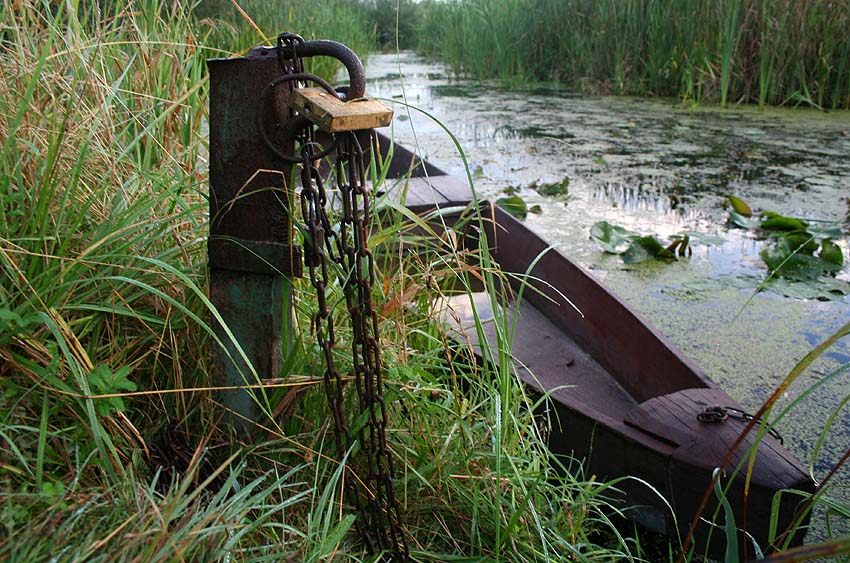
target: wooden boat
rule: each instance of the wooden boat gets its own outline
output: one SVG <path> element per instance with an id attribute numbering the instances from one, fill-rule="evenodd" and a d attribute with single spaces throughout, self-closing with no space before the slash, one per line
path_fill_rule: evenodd
<path id="1" fill-rule="evenodd" d="M 711 483 L 714 470 L 722 465 L 726 477 L 722 479 L 739 528 L 743 525 L 760 548 L 768 550 L 772 511 L 777 507 L 775 528 L 780 534 L 792 520 L 804 495 L 778 492 L 785 490 L 811 492 L 815 485 L 806 468 L 785 449 L 776 435 L 766 434 L 756 443 L 756 432 L 750 432 L 725 465 L 721 464 L 747 422 L 740 405 L 719 388 L 704 372 L 605 286 L 505 211 L 485 204 L 480 206 L 491 258 L 511 277 L 514 295 L 524 279 L 528 285 L 519 304 L 508 297 L 502 305 L 506 313 L 518 316 L 511 354 L 519 376 L 528 387 L 547 396 L 551 425 L 547 444 L 554 455 L 583 460 L 586 472 L 603 480 L 632 475 L 618 484 L 630 516 L 650 528 L 674 536 L 684 536 Z M 468 187 L 429 164 L 421 161 L 405 186 L 408 206 L 418 212 L 469 204 Z M 695 532 L 696 551 L 723 560 L 726 547 L 723 529 L 701 521 Z M 396 145 L 389 173 L 399 176 L 410 171 L 414 156 Z M 472 322 L 468 295 L 453 300 L 462 324 Z M 757 450 L 746 502 L 743 475 L 751 452 Z M 484 323 L 486 347 L 496 342 L 494 323 Z M 719 505 L 713 493 L 704 514 L 710 519 Z M 473 329 L 465 331 L 473 347 L 482 345 Z M 792 545 L 802 542 L 802 532 L 793 537 Z M 714 521 L 724 525 L 723 511 Z M 729 483 L 737 466 L 742 471 Z"/>

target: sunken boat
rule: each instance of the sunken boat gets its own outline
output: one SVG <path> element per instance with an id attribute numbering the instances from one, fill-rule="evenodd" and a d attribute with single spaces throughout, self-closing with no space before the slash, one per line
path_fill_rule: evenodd
<path id="1" fill-rule="evenodd" d="M 490 257 L 513 286 L 502 293 L 501 310 L 516 322 L 510 355 L 519 378 L 533 391 L 548 398 L 543 408 L 549 409 L 548 446 L 553 455 L 583 462 L 586 473 L 604 481 L 629 476 L 617 483 L 627 515 L 651 529 L 684 540 L 693 521 L 699 513 L 692 544 L 697 553 L 724 560 L 727 543 L 723 529 L 726 518 L 713 487 L 715 471 L 720 471 L 720 483 L 734 515 L 735 525 L 749 536 L 738 545 L 754 556 L 753 542 L 763 551 L 802 543 L 808 516 L 803 503 L 816 486 L 806 467 L 784 447 L 778 434 L 760 431 L 748 414 L 688 357 L 599 281 L 503 209 L 484 203 L 478 205 L 479 219 L 466 222 L 464 239 L 467 245 L 479 245 L 483 228 Z M 381 151 L 391 155 L 389 177 L 405 178 L 395 188 L 404 192 L 406 206 L 421 215 L 442 209 L 434 228 L 451 227 L 470 213 L 472 197 L 468 185 L 397 145 L 390 151 L 390 140 L 379 136 Z M 490 347 L 490 357 L 498 357 L 495 322 L 485 322 L 489 296 L 475 293 L 450 298 L 454 318 L 460 319 L 460 334 L 482 357 Z M 484 329 L 482 335 L 473 328 L 473 305 Z M 744 479 L 753 458 L 747 492 Z M 795 530 L 793 537 L 782 536 L 785 529 Z"/>

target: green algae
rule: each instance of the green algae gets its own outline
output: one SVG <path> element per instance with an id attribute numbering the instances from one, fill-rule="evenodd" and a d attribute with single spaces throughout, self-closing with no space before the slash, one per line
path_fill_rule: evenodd
<path id="1" fill-rule="evenodd" d="M 835 276 L 822 279 L 823 287 L 779 279 L 770 281 L 769 291 L 757 292 L 769 272 L 760 254 L 765 247 L 764 237 L 756 231 L 727 226 L 729 193 L 746 201 L 754 214 L 768 210 L 817 225 L 841 225 L 842 237 L 834 238 L 844 257 L 850 255 L 847 220 L 850 183 L 850 112 L 713 107 L 686 108 L 674 100 L 615 97 L 596 98 L 550 89 L 540 96 L 532 90 L 516 93 L 448 78 L 439 67 L 409 54 L 401 54 L 402 66 L 413 69 L 403 85 L 410 101 L 439 116 L 457 136 L 466 153 L 480 198 L 521 197 L 527 206 L 540 206 L 542 214 L 529 214 L 524 221 L 557 248 L 587 268 L 669 338 L 749 411 L 755 411 L 803 356 L 850 319 L 850 299 L 841 289 L 850 283 L 846 267 Z M 593 224 L 602 221 L 664 241 L 688 232 L 693 255 L 668 263 L 624 264 L 619 256 L 604 254 L 589 234 Z M 822 424 L 847 393 L 846 379 L 837 379 L 778 425 L 791 451 L 807 460 L 823 429 Z M 466 173 L 454 147 L 439 126 L 414 113 L 410 122 L 394 126 L 397 141 L 420 148 L 421 153 L 449 173 L 465 178 Z M 788 404 L 806 388 L 850 360 L 850 343 L 842 341 L 815 363 L 782 398 L 779 406 Z M 840 414 L 818 459 L 812 462 L 819 476 L 850 446 L 850 414 Z M 402 91 L 399 81 L 377 79 L 369 93 L 390 99 Z M 569 198 L 544 195 L 532 186 L 558 182 L 569 177 Z M 370 58 L 370 76 L 399 68 L 376 57 Z M 432 87 L 451 83 L 452 91 Z M 466 87 L 474 96 L 457 95 Z"/>

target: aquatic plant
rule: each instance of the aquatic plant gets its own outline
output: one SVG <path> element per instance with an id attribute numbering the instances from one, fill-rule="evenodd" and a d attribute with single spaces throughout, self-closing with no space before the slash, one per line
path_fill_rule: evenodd
<path id="1" fill-rule="evenodd" d="M 850 108 L 850 3 L 825 0 L 787 1 L 728 0 L 713 2 L 694 2 L 690 0 L 653 0 L 584 2 L 580 0 L 541 0 L 530 4 L 521 0 L 460 0 L 453 2 L 425 2 L 419 42 L 421 51 L 442 58 L 460 73 L 477 78 L 498 78 L 508 85 L 521 85 L 528 80 L 556 81 L 605 93 L 668 96 L 677 96 L 690 101 L 716 101 L 722 104 L 743 102 L 778 105 L 808 105 L 823 108 Z"/>
<path id="2" fill-rule="evenodd" d="M 761 211 L 755 218 L 749 205 L 737 196 L 728 195 L 727 200 L 732 209 L 729 213 L 728 223 L 736 227 L 754 230 L 767 240 L 759 255 L 768 267 L 768 275 L 763 286 L 776 277 L 792 281 L 824 286 L 826 291 L 842 295 L 850 294 L 850 284 L 833 279 L 845 266 L 843 252 L 836 242 L 844 237 L 841 227 L 834 223 L 785 216 L 771 211 Z"/>
<path id="3" fill-rule="evenodd" d="M 668 245 L 663 244 L 653 235 L 642 235 L 606 221 L 599 221 L 591 227 L 590 236 L 606 253 L 621 255 L 624 263 L 629 264 L 637 264 L 651 260 L 668 261 L 673 261 L 680 257 L 693 254 L 690 246 L 692 235 L 697 240 L 707 245 L 716 244 L 721 241 L 716 238 L 696 233 L 686 232 L 672 236 Z"/>
<path id="4" fill-rule="evenodd" d="M 765 242 L 759 254 L 767 268 L 767 274 L 757 288 L 772 290 L 790 297 L 829 299 L 842 297 L 850 293 L 850 284 L 834 277 L 845 269 L 845 261 L 841 247 L 837 242 L 845 237 L 840 227 L 835 223 L 784 216 L 772 211 L 762 211 L 755 216 L 748 203 L 734 195 L 727 195 L 726 202 L 730 208 L 727 222 L 729 226 L 752 230 L 756 237 Z M 683 232 L 670 237 L 670 243 L 666 246 L 653 236 L 640 234 L 605 221 L 599 221 L 591 227 L 590 236 L 605 253 L 620 255 L 626 264 L 635 264 L 652 260 L 669 261 L 692 254 L 691 244 L 715 245 L 724 243 L 723 238 L 692 231 Z"/>

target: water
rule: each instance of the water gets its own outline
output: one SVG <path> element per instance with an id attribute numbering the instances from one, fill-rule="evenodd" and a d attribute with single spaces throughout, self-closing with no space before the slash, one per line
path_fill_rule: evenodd
<path id="1" fill-rule="evenodd" d="M 677 100 L 610 97 L 587 97 L 553 86 L 518 92 L 449 77 L 443 67 L 406 54 L 372 56 L 367 64 L 368 95 L 407 102 L 439 118 L 457 137 L 466 154 L 478 193 L 493 200 L 515 190 L 531 205 L 540 205 L 540 214 L 530 214 L 525 221 L 558 248 L 589 269 L 667 335 L 747 409 L 754 411 L 810 349 L 850 320 L 850 296 L 820 294 L 831 300 L 805 299 L 806 287 L 780 286 L 775 291 L 754 293 L 768 272 L 759 255 L 764 243 L 753 232 L 726 227 L 725 194 L 738 195 L 755 209 L 843 224 L 846 233 L 840 243 L 847 261 L 849 250 L 846 218 L 850 193 L 850 112 L 821 113 L 813 110 L 683 107 Z M 663 240 L 688 230 L 721 238 L 720 244 L 692 244 L 693 256 L 671 264 L 624 265 L 620 257 L 603 254 L 589 236 L 590 226 L 602 219 Z M 393 136 L 451 174 L 463 178 L 467 174 L 454 145 L 439 124 L 422 112 L 396 105 Z M 827 385 L 778 426 L 790 449 L 804 460 L 812 455 L 824 421 L 848 393 L 848 374 Z M 845 340 L 833 348 L 790 388 L 780 404 L 787 404 L 803 390 L 850 361 L 850 343 Z M 832 462 L 850 446 L 850 409 L 843 410 L 814 464 L 815 475 L 822 478 Z M 568 196 L 543 196 L 530 185 L 569 180 Z M 850 280 L 847 266 L 838 276 L 839 284 Z M 845 469 L 837 479 L 850 485 L 850 475 Z"/>

